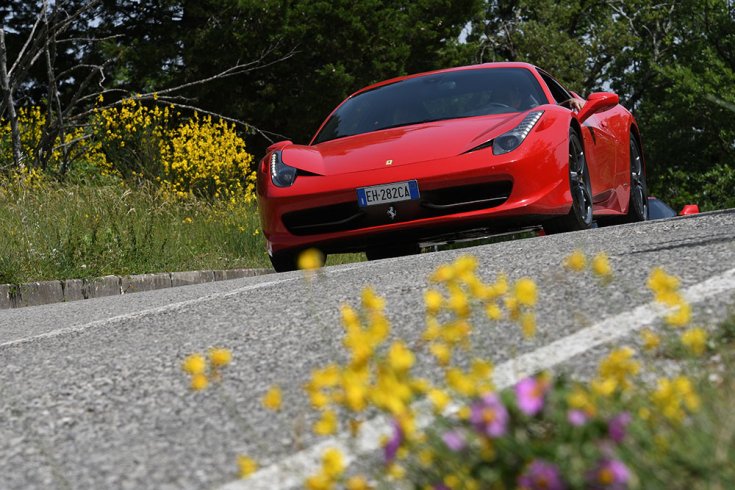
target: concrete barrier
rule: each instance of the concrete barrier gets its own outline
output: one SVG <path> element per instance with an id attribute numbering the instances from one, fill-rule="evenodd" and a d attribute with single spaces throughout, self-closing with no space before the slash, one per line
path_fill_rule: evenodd
<path id="1" fill-rule="evenodd" d="M 214 271 L 199 271 L 177 272 L 171 272 L 171 282 L 173 287 L 211 282 L 215 281 Z"/>
<path id="2" fill-rule="evenodd" d="M 81 279 L 70 279 L 63 281 L 64 295 L 64 301 L 68 302 L 86 299 L 84 295 L 85 294 L 84 281 Z"/>
<path id="3" fill-rule="evenodd" d="M 16 307 L 16 291 L 17 286 L 8 284 L 0 284 L 0 309 L 8 309 Z"/>
<path id="4" fill-rule="evenodd" d="M 26 306 L 35 306 L 64 301 L 64 295 L 61 281 L 46 281 L 23 284 L 18 286 L 19 298 L 15 297 L 17 305 Z"/>
<path id="5" fill-rule="evenodd" d="M 273 272 L 275 272 L 269 269 L 232 269 L 228 270 L 214 270 L 214 280 L 216 281 L 229 280 L 241 278 L 245 277 L 249 277 L 267 274 Z"/>
<path id="6" fill-rule="evenodd" d="M 112 275 L 90 279 L 71 279 L 63 281 L 48 281 L 14 285 L 6 284 L 0 285 L 0 309 L 4 309 L 86 299 L 180 286 L 235 279 L 273 273 L 271 269 L 232 269 L 230 270 L 216 270 L 142 274 L 121 277 Z"/>
<path id="7" fill-rule="evenodd" d="M 121 295 L 121 277 L 110 275 L 83 281 L 85 282 L 85 289 L 84 298 L 93 298 L 116 295 Z"/>
<path id="8" fill-rule="evenodd" d="M 157 289 L 168 288 L 172 286 L 171 275 L 168 273 L 154 273 L 150 274 L 144 274 L 127 276 L 121 277 L 121 286 L 122 294 L 126 294 L 143 291 L 148 291 Z"/>

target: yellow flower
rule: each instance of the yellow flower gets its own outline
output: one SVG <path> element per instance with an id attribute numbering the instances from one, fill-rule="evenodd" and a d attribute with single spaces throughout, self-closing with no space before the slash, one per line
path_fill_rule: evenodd
<path id="1" fill-rule="evenodd" d="M 319 472 L 319 474 L 308 477 L 305 483 L 305 487 L 309 490 L 331 490 L 334 486 L 333 481 L 325 475 Z"/>
<path id="2" fill-rule="evenodd" d="M 216 367 L 222 367 L 227 365 L 231 362 L 232 356 L 231 351 L 227 349 L 223 348 L 213 348 L 209 350 L 209 356 L 211 364 Z"/>
<path id="3" fill-rule="evenodd" d="M 473 359 L 471 366 L 471 375 L 474 380 L 478 383 L 482 381 L 485 381 L 491 378 L 493 370 L 493 366 L 490 362 L 480 359 Z"/>
<path id="4" fill-rule="evenodd" d="M 304 251 L 299 255 L 298 262 L 298 268 L 302 270 L 314 270 L 318 269 L 322 267 L 324 263 L 324 257 L 321 251 L 315 248 L 311 248 Z"/>
<path id="5" fill-rule="evenodd" d="M 458 476 L 454 474 L 450 474 L 446 476 L 445 476 L 443 481 L 446 486 L 453 490 L 459 489 L 462 482 Z"/>
<path id="6" fill-rule="evenodd" d="M 341 452 L 337 449 L 333 448 L 329 448 L 324 453 L 322 457 L 322 463 L 323 473 L 331 479 L 335 479 L 343 473 L 345 468 L 344 458 Z"/>
<path id="7" fill-rule="evenodd" d="M 412 352 L 406 347 L 404 343 L 400 341 L 396 341 L 391 346 L 388 353 L 388 360 L 392 369 L 400 373 L 404 373 L 412 367 L 415 361 L 415 358 Z"/>
<path id="8" fill-rule="evenodd" d="M 469 419 L 471 415 L 471 408 L 468 406 L 461 406 L 457 412 L 457 415 L 460 420 L 465 420 L 465 421 Z"/>
<path id="9" fill-rule="evenodd" d="M 274 411 L 278 411 L 281 407 L 282 401 L 282 393 L 280 387 L 277 385 L 273 385 L 264 396 L 262 400 L 263 405 L 267 408 Z"/>
<path id="10" fill-rule="evenodd" d="M 668 325 L 676 327 L 681 327 L 685 326 L 690 322 L 691 318 L 691 306 L 687 303 L 683 303 L 677 307 L 673 312 L 666 315 L 665 320 Z"/>
<path id="11" fill-rule="evenodd" d="M 434 456 L 433 452 L 429 449 L 424 449 L 419 452 L 418 457 L 418 461 L 423 467 L 427 467 L 431 466 L 434 460 Z"/>
<path id="12" fill-rule="evenodd" d="M 689 351 L 696 355 L 701 355 L 705 350 L 707 338 L 707 333 L 701 328 L 697 327 L 688 330 L 681 335 L 681 342 Z"/>
<path id="13" fill-rule="evenodd" d="M 387 475 L 393 479 L 398 480 L 402 479 L 406 475 L 406 471 L 404 467 L 395 463 L 389 465 L 386 471 Z"/>
<path id="14" fill-rule="evenodd" d="M 443 298 L 440 292 L 431 288 L 430 290 L 426 291 L 424 295 L 427 313 L 432 314 L 436 314 L 441 308 L 443 302 Z"/>
<path id="15" fill-rule="evenodd" d="M 195 391 L 200 391 L 204 389 L 208 386 L 208 378 L 203 374 L 194 374 L 191 379 L 191 389 Z"/>
<path id="16" fill-rule="evenodd" d="M 458 368 L 448 368 L 446 375 L 446 379 L 447 385 L 460 394 L 468 397 L 473 396 L 476 392 L 476 386 L 472 378 L 464 373 Z"/>
<path id="17" fill-rule="evenodd" d="M 331 410 L 324 411 L 320 420 L 315 423 L 314 428 L 314 432 L 319 435 L 325 436 L 334 434 L 336 432 L 338 423 L 337 416 L 335 412 Z"/>
<path id="18" fill-rule="evenodd" d="M 497 321 L 502 318 L 502 311 L 498 305 L 494 303 L 486 305 L 486 314 L 489 319 Z"/>
<path id="19" fill-rule="evenodd" d="M 360 475 L 356 475 L 348 479 L 346 483 L 346 490 L 369 490 L 372 488 L 364 477 Z"/>
<path id="20" fill-rule="evenodd" d="M 668 274 L 660 267 L 657 267 L 652 270 L 648 280 L 648 287 L 656 293 L 668 291 L 674 291 L 678 289 L 680 282 L 678 278 Z"/>
<path id="21" fill-rule="evenodd" d="M 585 269 L 586 263 L 586 258 L 584 254 L 581 250 L 576 250 L 566 257 L 564 264 L 568 268 L 575 271 L 581 271 Z"/>
<path id="22" fill-rule="evenodd" d="M 339 383 L 340 375 L 340 371 L 338 366 L 334 364 L 329 364 L 323 368 L 314 370 L 312 373 L 312 380 L 316 388 L 331 387 L 336 385 Z"/>
<path id="23" fill-rule="evenodd" d="M 206 359 L 200 354 L 190 354 L 184 361 L 182 365 L 182 369 L 189 374 L 194 375 L 203 374 L 206 369 Z"/>
<path id="24" fill-rule="evenodd" d="M 521 306 L 535 306 L 537 299 L 537 288 L 535 282 L 529 278 L 522 278 L 515 283 L 515 298 Z"/>
<path id="25" fill-rule="evenodd" d="M 527 340 L 535 336 L 536 332 L 536 325 L 535 314 L 526 312 L 521 315 L 520 320 L 520 324 L 523 335 Z"/>
<path id="26" fill-rule="evenodd" d="M 471 332 L 471 326 L 466 320 L 459 320 L 448 324 L 441 330 L 440 335 L 443 341 L 450 345 L 455 345 L 466 340 Z"/>
<path id="27" fill-rule="evenodd" d="M 465 293 L 461 289 L 457 289 L 451 292 L 450 297 L 448 301 L 448 307 L 458 316 L 463 318 L 469 315 L 470 311 L 468 299 Z"/>
<path id="28" fill-rule="evenodd" d="M 441 332 L 441 328 L 438 321 L 434 318 L 428 318 L 426 322 L 426 328 L 422 335 L 422 339 L 426 341 L 431 341 L 435 340 L 440 336 Z"/>
<path id="29" fill-rule="evenodd" d="M 441 390 L 437 389 L 433 389 L 429 391 L 428 396 L 429 400 L 432 402 L 434 409 L 437 413 L 444 410 L 451 399 L 449 395 L 445 392 Z"/>
<path id="30" fill-rule="evenodd" d="M 642 330 L 641 336 L 643 341 L 643 345 L 644 349 L 648 351 L 656 349 L 660 344 L 660 337 L 653 332 L 653 331 L 649 329 Z"/>
<path id="31" fill-rule="evenodd" d="M 612 271 L 611 267 L 609 263 L 608 257 L 604 252 L 596 255 L 592 261 L 591 265 L 593 273 L 598 276 L 604 278 L 610 278 L 612 275 Z"/>
<path id="32" fill-rule="evenodd" d="M 356 312 L 351 306 L 347 305 L 343 305 L 341 308 L 341 312 L 342 320 L 344 326 L 347 330 L 359 328 L 359 318 Z"/>
<path id="33" fill-rule="evenodd" d="M 324 393 L 320 391 L 316 390 L 309 390 L 308 393 L 312 407 L 319 410 L 323 408 L 329 404 L 329 397 Z"/>
<path id="34" fill-rule="evenodd" d="M 616 389 L 627 390 L 632 384 L 629 378 L 638 374 L 641 365 L 636 361 L 632 359 L 634 352 L 630 347 L 622 347 L 611 352 L 608 357 L 602 360 L 598 368 L 599 382 L 597 383 L 598 387 L 602 389 L 600 394 L 609 394 Z"/>
<path id="35" fill-rule="evenodd" d="M 438 267 L 435 271 L 430 278 L 431 281 L 441 283 L 448 282 L 454 279 L 455 275 L 454 268 L 449 265 L 445 264 Z"/>
<path id="36" fill-rule="evenodd" d="M 594 415 L 596 412 L 596 406 L 590 394 L 580 385 L 576 385 L 567 396 L 567 402 L 571 408 L 579 409 L 590 415 Z"/>
<path id="37" fill-rule="evenodd" d="M 248 477 L 257 470 L 257 463 L 252 459 L 248 457 L 240 454 L 237 458 L 238 473 L 240 478 L 246 478 Z"/>
<path id="38" fill-rule="evenodd" d="M 452 354 L 450 347 L 443 343 L 433 343 L 430 347 L 430 351 L 432 355 L 436 358 L 438 363 L 443 366 L 448 365 L 451 360 Z"/>
<path id="39" fill-rule="evenodd" d="M 379 311 L 383 311 L 385 304 L 385 300 L 376 294 L 372 288 L 368 287 L 363 289 L 362 296 L 362 303 L 364 308 L 368 310 Z"/>
<path id="40" fill-rule="evenodd" d="M 507 276 L 504 274 L 500 274 L 497 279 L 493 287 L 496 296 L 502 296 L 508 293 L 508 287 Z"/>

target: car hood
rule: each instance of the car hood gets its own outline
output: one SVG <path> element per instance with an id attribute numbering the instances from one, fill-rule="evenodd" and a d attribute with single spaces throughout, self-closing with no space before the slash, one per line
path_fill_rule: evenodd
<path id="1" fill-rule="evenodd" d="M 332 175 L 365 171 L 386 167 L 387 165 L 398 166 L 451 157 L 461 154 L 495 137 L 512 128 L 521 121 L 525 113 L 514 113 L 438 121 L 387 129 L 333 140 L 311 146 L 289 145 L 282 149 L 283 162 L 304 171 L 320 175 Z"/>

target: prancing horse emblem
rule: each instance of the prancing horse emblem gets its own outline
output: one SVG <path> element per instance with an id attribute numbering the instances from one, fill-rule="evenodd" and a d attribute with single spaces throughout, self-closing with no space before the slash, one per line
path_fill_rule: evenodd
<path id="1" fill-rule="evenodd" d="M 391 206 L 387 211 L 387 213 L 391 220 L 393 220 L 396 218 L 397 214 L 397 213 L 393 206 Z"/>

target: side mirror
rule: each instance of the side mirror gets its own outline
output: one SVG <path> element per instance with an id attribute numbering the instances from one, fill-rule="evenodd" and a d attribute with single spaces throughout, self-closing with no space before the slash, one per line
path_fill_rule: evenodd
<path id="1" fill-rule="evenodd" d="M 280 149 L 288 145 L 290 145 L 294 143 L 290 140 L 286 140 L 284 141 L 280 141 L 272 144 L 266 149 L 266 153 L 271 151 Z"/>
<path id="2" fill-rule="evenodd" d="M 579 112 L 577 116 L 578 121 L 582 123 L 587 119 L 594 114 L 608 110 L 616 106 L 619 102 L 619 97 L 617 94 L 609 92 L 599 92 L 590 94 L 583 108 Z"/>

